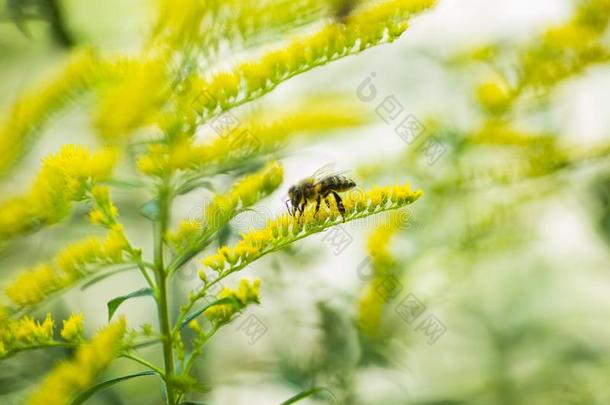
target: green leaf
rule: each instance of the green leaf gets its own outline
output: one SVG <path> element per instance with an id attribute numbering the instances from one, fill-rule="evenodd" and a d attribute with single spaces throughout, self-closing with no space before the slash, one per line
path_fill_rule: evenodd
<path id="1" fill-rule="evenodd" d="M 320 392 L 325 392 L 329 394 L 332 398 L 335 403 L 336 399 L 334 395 L 328 388 L 322 387 L 314 387 L 310 389 L 302 392 L 281 403 L 281 405 L 287 405 L 295 403 L 305 398 Z"/>
<path id="2" fill-rule="evenodd" d="M 186 316 L 182 323 L 181 322 L 180 329 L 181 329 L 185 326 L 191 321 L 207 310 L 207 309 L 217 305 L 232 304 L 238 306 L 239 304 L 235 298 L 231 297 L 226 297 L 217 300 L 193 312 Z"/>
<path id="3" fill-rule="evenodd" d="M 187 401 L 185 402 L 181 402 L 180 405 L 205 405 L 207 404 L 202 402 L 196 401 Z"/>
<path id="4" fill-rule="evenodd" d="M 158 199 L 153 199 L 144 204 L 140 208 L 140 213 L 145 217 L 152 221 L 158 221 L 160 218 L 160 210 L 159 203 Z"/>
<path id="5" fill-rule="evenodd" d="M 90 398 L 96 393 L 111 386 L 121 382 L 127 380 L 138 377 L 150 375 L 157 375 L 157 373 L 153 371 L 144 371 L 136 373 L 104 381 L 89 388 L 78 395 L 71 403 L 71 405 L 78 405 L 82 404 Z"/>
<path id="6" fill-rule="evenodd" d="M 110 320 L 120 305 L 125 301 L 129 299 L 138 297 L 147 296 L 153 296 L 153 291 L 149 288 L 144 288 L 125 295 L 114 298 L 107 303 L 108 311 L 108 320 Z"/>

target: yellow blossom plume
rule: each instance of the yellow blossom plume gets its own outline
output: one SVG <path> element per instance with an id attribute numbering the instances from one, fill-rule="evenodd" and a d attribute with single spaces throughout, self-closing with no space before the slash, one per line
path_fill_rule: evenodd
<path id="1" fill-rule="evenodd" d="M 7 172 L 24 153 L 28 145 L 32 142 L 34 137 L 52 115 L 66 106 L 74 96 L 90 87 L 99 76 L 95 71 L 99 69 L 97 56 L 89 50 L 76 52 L 71 56 L 63 70 L 50 80 L 46 84 L 24 94 L 16 100 L 5 117 L 0 118 L 0 177 Z"/>
<path id="2" fill-rule="evenodd" d="M 68 319 L 63 321 L 63 327 L 60 334 L 63 339 L 62 341 L 54 336 L 54 329 L 55 323 L 51 314 L 47 314 L 43 321 L 37 321 L 29 316 L 23 316 L 22 318 L 12 319 L 6 315 L 0 319 L 0 359 L 12 356 L 20 351 L 53 347 L 71 347 L 82 340 L 83 328 L 83 315 L 78 315 L 72 314 Z"/>
<path id="3" fill-rule="evenodd" d="M 110 197 L 110 189 L 106 186 L 94 186 L 91 190 L 91 194 L 92 198 L 95 203 L 95 207 L 90 211 L 89 218 L 93 224 L 99 224 L 109 228 L 117 223 L 118 211 L 117 207 L 114 204 Z"/>
<path id="4" fill-rule="evenodd" d="M 204 265 L 222 273 L 237 271 L 264 255 L 280 249 L 311 234 L 323 231 L 341 222 L 342 218 L 335 206 L 331 211 L 321 209 L 315 217 L 314 214 L 315 206 L 309 205 L 302 217 L 296 219 L 287 214 L 282 215 L 275 219 L 269 221 L 265 228 L 247 233 L 242 235 L 242 239 L 234 248 L 224 247 L 220 248 L 216 254 L 206 257 L 203 261 Z M 367 217 L 378 213 L 403 207 L 414 202 L 422 195 L 422 191 L 412 191 L 408 185 L 391 187 L 375 188 L 367 192 L 344 201 L 345 211 L 345 221 L 350 221 Z"/>
<path id="5" fill-rule="evenodd" d="M 395 265 L 395 261 L 390 251 L 390 242 L 399 230 L 400 220 L 395 216 L 390 216 L 386 221 L 374 230 L 369 237 L 367 245 L 367 249 L 373 271 L 373 278 L 364 286 L 364 291 L 358 303 L 358 315 L 357 320 L 359 328 L 369 337 L 373 338 L 378 336 L 382 324 L 383 314 L 387 301 L 379 292 L 379 285 L 384 282 L 387 277 L 391 276 Z"/>
<path id="6" fill-rule="evenodd" d="M 523 76 L 519 87 L 522 88 L 526 85 L 536 88 L 546 88 L 551 87 L 566 78 L 582 72 L 586 68 L 592 65 L 610 60 L 610 51 L 603 40 L 603 36 L 610 20 L 610 2 L 606 0 L 590 0 L 579 2 L 575 13 L 572 19 L 566 23 L 547 30 L 537 45 L 525 51 L 522 56 L 522 64 Z"/>
<path id="7" fill-rule="evenodd" d="M 207 119 L 216 114 L 257 98 L 270 91 L 282 82 L 294 76 L 348 55 L 358 53 L 373 46 L 394 41 L 407 29 L 407 20 L 413 15 L 433 6 L 435 0 L 394 0 L 375 4 L 349 17 L 345 24 L 334 23 L 327 25 L 311 35 L 296 39 L 280 50 L 270 51 L 257 60 L 238 64 L 233 70 L 219 73 L 207 79 L 193 79 L 191 88 L 192 94 L 187 96 L 192 100 L 199 100 L 199 115 Z M 199 97 L 203 92 L 207 97 Z"/>
<path id="8" fill-rule="evenodd" d="M 152 43 L 158 46 L 163 44 L 178 48 L 196 45 L 208 56 L 218 50 L 221 44 L 227 42 L 231 45 L 256 43 L 261 35 L 269 37 L 295 26 L 301 26 L 322 17 L 330 0 L 208 0 L 204 2 L 196 0 L 159 0 L 159 16 L 152 37 Z M 211 21 L 214 23 L 203 23 Z"/>
<path id="9" fill-rule="evenodd" d="M 43 322 L 37 322 L 32 318 L 28 316 L 16 320 L 10 319 L 6 319 L 0 323 L 0 358 L 8 355 L 13 352 L 29 348 L 34 346 L 48 344 L 54 342 L 54 335 L 53 330 L 54 326 L 54 322 L 50 314 L 47 314 Z"/>
<path id="10" fill-rule="evenodd" d="M 298 108 L 290 111 L 275 111 L 269 112 L 258 119 L 251 119 L 235 132 L 226 134 L 215 139 L 211 144 L 195 147 L 191 150 L 189 158 L 184 160 L 188 167 L 200 171 L 213 171 L 226 170 L 245 160 L 275 151 L 285 145 L 287 141 L 297 135 L 315 134 L 325 131 L 347 128 L 359 126 L 367 122 L 368 114 L 360 107 L 346 102 L 342 99 L 330 97 L 323 100 L 319 98 L 312 98 L 301 103 Z"/>
<path id="11" fill-rule="evenodd" d="M 23 195 L 7 199 L 0 203 L 0 242 L 14 236 L 32 231 L 42 226 L 55 223 L 66 217 L 69 213 L 73 202 L 83 200 L 86 194 L 87 188 L 91 183 L 105 179 L 110 175 L 117 158 L 116 152 L 110 148 L 93 154 L 83 147 L 72 145 L 65 145 L 57 154 L 51 155 L 44 159 L 41 169 L 35 180 L 31 191 Z"/>
<path id="12" fill-rule="evenodd" d="M 60 251 L 52 262 L 40 264 L 31 269 L 26 271 L 6 287 L 6 293 L 9 299 L 17 306 L 30 306 L 38 304 L 50 295 L 68 287 L 90 274 L 94 265 L 103 266 L 121 263 L 126 260 L 126 254 L 131 250 L 120 225 L 116 225 L 108 232 L 106 240 L 92 237 L 72 244 Z"/>
<path id="13" fill-rule="evenodd" d="M 348 101 L 342 97 L 312 97 L 302 101 L 295 107 L 290 108 L 274 109 L 245 118 L 236 128 L 227 129 L 209 143 L 201 145 L 194 144 L 191 139 L 184 139 L 171 145 L 159 144 L 152 144 L 146 153 L 139 158 L 138 167 L 143 173 L 153 176 L 163 176 L 178 170 L 186 171 L 195 176 L 210 175 L 231 170 L 242 166 L 249 161 L 278 151 L 299 136 L 318 136 L 319 133 L 360 126 L 368 122 L 369 115 L 362 106 Z M 185 107 L 185 111 L 192 111 L 192 105 L 189 109 Z"/>
<path id="14" fill-rule="evenodd" d="M 175 45 L 181 45 L 196 40 L 202 28 L 202 21 L 210 7 L 207 1 L 206 2 L 194 0 L 158 0 L 158 4 L 159 12 L 157 21 L 152 34 L 152 39 L 157 42 L 163 41 Z"/>
<path id="15" fill-rule="evenodd" d="M 501 80 L 498 79 L 494 80 L 489 80 L 480 84 L 477 90 L 477 98 L 481 106 L 487 110 L 490 114 L 499 114 L 505 112 L 510 106 L 513 95 L 509 86 Z"/>
<path id="16" fill-rule="evenodd" d="M 506 78 L 499 77 L 479 83 L 475 92 L 476 98 L 483 111 L 493 116 L 502 115 L 511 111 L 522 95 L 530 93 L 543 94 L 552 89 L 562 81 L 582 72 L 592 65 L 608 62 L 610 58 L 610 50 L 604 37 L 610 18 L 610 2 L 606 0 L 587 0 L 578 2 L 575 13 L 569 21 L 546 30 L 533 44 L 520 50 L 516 64 L 519 75 L 511 84 Z M 484 58 L 493 61 L 496 57 L 495 53 L 501 49 L 498 47 L 486 46 L 468 54 L 474 60 L 478 59 L 474 53 L 484 54 Z M 459 56 L 457 60 L 463 62 L 469 59 Z"/>
<path id="17" fill-rule="evenodd" d="M 130 61 L 120 64 L 118 68 L 120 74 L 109 89 L 105 91 L 95 113 L 94 124 L 103 139 L 110 142 L 119 142 L 125 140 L 137 129 L 143 126 L 155 123 L 169 87 L 168 80 L 166 76 L 166 63 L 163 57 L 151 58 L 140 61 Z"/>
<path id="18" fill-rule="evenodd" d="M 63 321 L 63 326 L 61 332 L 61 337 L 67 341 L 78 341 L 82 337 L 83 331 L 83 326 L 84 316 L 81 314 L 72 314 L 68 319 Z"/>
<path id="19" fill-rule="evenodd" d="M 95 382 L 95 378 L 106 369 L 121 348 L 121 344 L 126 328 L 126 322 L 124 318 L 120 318 L 117 322 L 110 324 L 98 332 L 96 336 L 89 342 L 82 344 L 78 349 L 73 359 L 60 363 L 45 378 L 41 384 L 30 396 L 27 403 L 33 405 L 47 404 L 52 405 L 66 405 L 77 394 L 85 389 Z"/>
<path id="20" fill-rule="evenodd" d="M 239 312 L 248 305 L 252 303 L 259 303 L 259 293 L 261 281 L 256 277 L 252 282 L 245 278 L 240 281 L 238 289 L 234 290 L 228 287 L 223 288 L 218 294 L 216 298 L 219 300 L 226 299 L 231 302 L 212 306 L 203 313 L 211 322 L 220 323 L 228 322 L 234 314 Z"/>
<path id="21" fill-rule="evenodd" d="M 166 240 L 179 252 L 185 252 L 193 249 L 197 249 L 202 245 L 202 240 L 206 240 L 231 219 L 241 210 L 248 208 L 277 189 L 283 180 L 283 168 L 277 161 L 268 164 L 258 171 L 241 179 L 225 194 L 217 195 L 206 209 L 204 218 L 193 218 L 182 221 L 176 231 L 167 235 Z"/>

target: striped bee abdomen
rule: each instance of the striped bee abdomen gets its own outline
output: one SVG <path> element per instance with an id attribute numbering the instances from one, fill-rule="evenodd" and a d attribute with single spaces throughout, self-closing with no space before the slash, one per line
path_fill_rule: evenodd
<path id="1" fill-rule="evenodd" d="M 318 183 L 319 189 L 321 194 L 325 194 L 332 191 L 341 192 L 347 191 L 356 186 L 354 181 L 344 176 L 330 176 L 323 179 Z"/>

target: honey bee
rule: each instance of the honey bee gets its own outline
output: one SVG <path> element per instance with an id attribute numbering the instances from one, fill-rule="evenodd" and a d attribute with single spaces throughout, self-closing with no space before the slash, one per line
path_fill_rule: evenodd
<path id="1" fill-rule="evenodd" d="M 290 215 L 295 217 L 297 213 L 303 214 L 308 203 L 316 201 L 316 205 L 314 217 L 318 214 L 321 202 L 323 199 L 329 210 L 332 208 L 328 198 L 332 195 L 335 200 L 338 209 L 344 222 L 345 220 L 345 208 L 339 193 L 347 191 L 355 187 L 356 183 L 351 179 L 341 174 L 331 174 L 323 175 L 317 172 L 313 176 L 305 178 L 297 184 L 290 187 L 288 193 L 288 200 L 286 200 L 286 206 Z"/>

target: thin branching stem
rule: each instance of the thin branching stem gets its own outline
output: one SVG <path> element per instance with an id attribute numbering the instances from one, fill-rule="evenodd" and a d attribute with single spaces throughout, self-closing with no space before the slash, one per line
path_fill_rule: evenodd
<path id="1" fill-rule="evenodd" d="M 161 377 L 165 378 L 164 372 L 153 364 L 146 360 L 141 358 L 141 357 L 127 353 L 123 353 L 119 356 L 125 358 L 126 358 L 143 365 L 148 368 L 158 373 Z"/>

